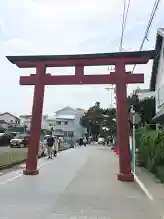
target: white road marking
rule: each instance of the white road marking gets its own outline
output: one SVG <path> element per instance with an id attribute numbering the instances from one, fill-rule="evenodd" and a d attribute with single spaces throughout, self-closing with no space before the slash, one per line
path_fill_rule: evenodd
<path id="1" fill-rule="evenodd" d="M 133 173 L 134 174 L 134 178 L 135 180 L 138 184 L 142 190 L 151 201 L 153 201 L 154 200 L 152 195 L 151 194 L 142 182 L 143 181 L 139 181 L 141 180 L 137 177 L 138 176 Z"/>
<path id="2" fill-rule="evenodd" d="M 22 175 L 23 177 L 23 173 L 22 170 L 18 170 L 20 171 L 17 171 L 15 176 L 7 179 L 4 181 L 0 182 L 0 185 L 6 185 L 6 184 L 15 180 L 21 177 Z M 52 161 L 48 161 L 39 165 L 38 164 L 38 169 L 42 168 L 42 167 L 47 165 L 53 161 L 51 160 Z"/>

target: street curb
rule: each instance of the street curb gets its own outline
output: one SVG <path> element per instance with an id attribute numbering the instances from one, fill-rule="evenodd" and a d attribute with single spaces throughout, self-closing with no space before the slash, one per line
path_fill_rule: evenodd
<path id="1" fill-rule="evenodd" d="M 152 195 L 151 194 L 148 190 L 143 183 L 138 177 L 137 175 L 133 173 L 134 177 L 134 179 L 141 189 L 146 195 L 149 199 L 149 200 L 153 201 L 154 200 Z"/>
<path id="2" fill-rule="evenodd" d="M 3 170 L 10 169 L 25 162 L 27 160 L 25 159 L 18 161 L 12 163 L 8 165 L 0 166 L 0 170 Z"/>

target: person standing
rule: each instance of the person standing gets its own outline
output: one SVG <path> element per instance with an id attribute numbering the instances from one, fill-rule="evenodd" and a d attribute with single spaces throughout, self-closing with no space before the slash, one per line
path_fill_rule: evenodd
<path id="1" fill-rule="evenodd" d="M 83 145 L 83 137 L 80 137 L 79 143 L 80 147 Z"/>
<path id="2" fill-rule="evenodd" d="M 48 159 L 52 159 L 52 155 L 54 142 L 54 137 L 53 139 L 52 133 L 47 139 L 47 147 L 48 155 Z"/>

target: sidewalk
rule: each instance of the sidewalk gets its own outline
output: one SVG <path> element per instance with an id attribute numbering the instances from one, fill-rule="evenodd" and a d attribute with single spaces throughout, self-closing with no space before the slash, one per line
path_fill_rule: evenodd
<path id="1" fill-rule="evenodd" d="M 89 146 L 91 147 L 72 149 L 60 153 L 58 157 L 49 162 L 46 158 L 40 161 L 40 174 L 37 176 L 25 176 L 19 171 L 4 175 L 0 177 L 0 219 L 18 219 L 44 219 L 89 218 L 128 219 L 157 219 L 161 218 L 153 206 L 151 201 L 144 194 L 136 183 L 123 183 L 116 180 L 118 158 L 106 147 L 94 146 Z"/>
<path id="2" fill-rule="evenodd" d="M 162 213 L 164 219 L 164 184 L 160 182 L 160 180 L 155 177 L 152 173 L 148 172 L 145 168 L 139 167 L 136 168 L 136 173 L 138 177 L 142 182 L 147 190 L 148 190 L 151 195 L 153 199 L 153 203 L 157 210 Z"/>

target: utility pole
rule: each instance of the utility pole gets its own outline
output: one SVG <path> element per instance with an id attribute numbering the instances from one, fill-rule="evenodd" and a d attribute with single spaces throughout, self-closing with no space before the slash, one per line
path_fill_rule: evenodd
<path id="1" fill-rule="evenodd" d="M 113 105 L 115 105 L 113 98 L 113 97 L 115 93 L 115 89 L 112 84 L 110 87 L 105 88 L 105 90 L 107 90 L 109 94 L 110 104 L 109 103 L 109 108 L 113 108 Z"/>

